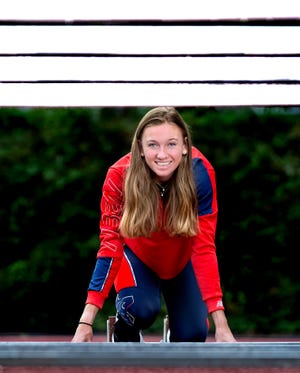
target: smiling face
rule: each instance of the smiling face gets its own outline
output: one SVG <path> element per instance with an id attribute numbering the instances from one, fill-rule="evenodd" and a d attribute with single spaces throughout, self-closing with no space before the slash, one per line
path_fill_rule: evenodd
<path id="1" fill-rule="evenodd" d="M 158 125 L 152 125 L 144 129 L 141 139 L 141 155 L 145 158 L 145 162 L 157 177 L 157 182 L 165 182 L 169 180 L 181 162 L 183 156 L 187 154 L 186 140 L 183 136 L 182 131 L 175 123 L 170 123 L 166 122 Z"/>

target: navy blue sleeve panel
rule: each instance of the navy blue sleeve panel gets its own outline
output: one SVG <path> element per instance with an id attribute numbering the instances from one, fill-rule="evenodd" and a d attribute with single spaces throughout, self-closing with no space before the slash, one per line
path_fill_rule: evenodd
<path id="1" fill-rule="evenodd" d="M 102 291 L 105 286 L 113 261 L 113 258 L 103 257 L 99 257 L 96 262 L 94 271 L 93 272 L 91 280 L 89 285 L 88 290 L 93 290 L 98 292 Z"/>
<path id="2" fill-rule="evenodd" d="M 193 158 L 192 163 L 193 170 L 195 179 L 196 188 L 198 203 L 198 216 L 209 214 L 213 213 L 213 190 L 214 190 L 210 176 L 208 171 L 204 164 L 200 158 Z"/>

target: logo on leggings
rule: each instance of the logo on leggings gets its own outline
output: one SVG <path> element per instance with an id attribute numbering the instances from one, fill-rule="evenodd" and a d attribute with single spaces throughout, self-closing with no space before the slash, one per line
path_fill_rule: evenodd
<path id="1" fill-rule="evenodd" d="M 121 315 L 124 320 L 130 325 L 134 325 L 135 318 L 132 315 L 128 310 L 132 305 L 134 303 L 134 299 L 132 295 L 130 296 L 126 296 L 122 298 L 118 297 L 120 296 L 118 294 L 116 301 L 116 306 L 117 310 Z"/>

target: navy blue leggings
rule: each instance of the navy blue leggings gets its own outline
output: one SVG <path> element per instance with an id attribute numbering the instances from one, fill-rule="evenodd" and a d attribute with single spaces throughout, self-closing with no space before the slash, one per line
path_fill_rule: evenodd
<path id="1" fill-rule="evenodd" d="M 136 257 L 128 247 L 125 247 L 125 254 L 130 264 L 136 283 L 136 287 L 128 287 L 121 289 L 117 295 L 116 302 L 116 307 L 117 311 L 127 324 L 137 329 L 142 330 L 151 326 L 159 313 L 161 308 L 161 296 L 163 295 L 166 304 L 169 321 L 170 337 L 170 342 L 205 342 L 208 332 L 208 325 L 207 320 L 208 312 L 197 283 L 191 262 L 188 263 L 181 273 L 174 278 L 166 280 L 162 280 L 151 270 Z"/>

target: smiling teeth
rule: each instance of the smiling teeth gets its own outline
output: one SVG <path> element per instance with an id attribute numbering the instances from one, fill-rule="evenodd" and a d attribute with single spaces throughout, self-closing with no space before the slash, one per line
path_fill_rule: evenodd
<path id="1" fill-rule="evenodd" d="M 157 162 L 158 165 L 163 166 L 168 165 L 171 163 L 169 162 Z"/>

